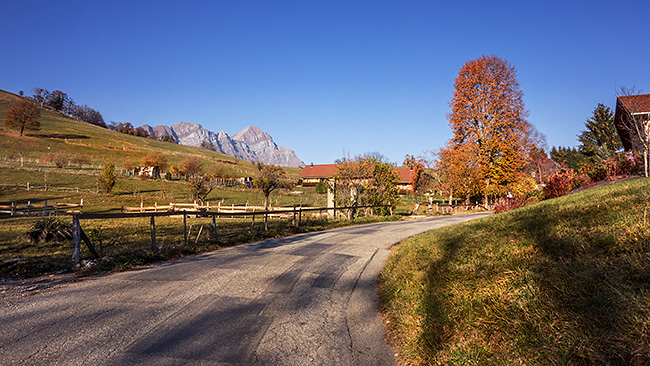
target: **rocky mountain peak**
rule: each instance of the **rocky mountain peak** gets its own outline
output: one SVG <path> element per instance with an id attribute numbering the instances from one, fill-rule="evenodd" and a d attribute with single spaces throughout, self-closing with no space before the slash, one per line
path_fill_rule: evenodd
<path id="1" fill-rule="evenodd" d="M 250 145 L 255 144 L 261 141 L 272 141 L 272 137 L 267 133 L 263 131 L 257 127 L 250 124 L 248 127 L 237 133 L 232 136 L 232 139 L 235 140 L 244 142 Z"/>
<path id="2" fill-rule="evenodd" d="M 304 162 L 297 157 L 294 151 L 286 147 L 278 146 L 269 134 L 256 127 L 251 125 L 231 137 L 223 130 L 215 133 L 206 129 L 199 124 L 194 124 L 186 122 L 179 122 L 170 126 L 160 126 L 152 127 L 145 125 L 147 130 L 161 136 L 166 134 L 172 136 L 179 144 L 199 147 L 204 142 L 211 144 L 216 151 L 230 155 L 240 159 L 255 162 L 292 167 L 304 167 Z"/>

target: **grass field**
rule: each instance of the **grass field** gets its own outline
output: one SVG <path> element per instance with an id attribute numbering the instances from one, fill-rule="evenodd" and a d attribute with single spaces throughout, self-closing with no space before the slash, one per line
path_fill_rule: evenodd
<path id="1" fill-rule="evenodd" d="M 216 166 L 222 167 L 226 174 L 237 176 L 255 176 L 257 171 L 254 164 L 208 150 L 126 135 L 88 124 L 47 109 L 42 109 L 41 131 L 26 131 L 26 136 L 20 137 L 16 131 L 8 130 L 4 124 L 4 115 L 21 97 L 0 90 L 0 205 L 26 204 L 84 203 L 83 213 L 100 213 L 119 212 L 121 207 L 137 207 L 190 202 L 187 184 L 182 180 L 146 180 L 125 176 L 123 167 L 128 161 L 137 165 L 143 157 L 152 152 L 160 152 L 166 156 L 170 165 L 179 166 L 180 162 L 191 156 L 199 157 L 208 173 Z M 152 261 L 172 259 L 181 256 L 265 238 L 379 220 L 388 218 L 363 218 L 352 222 L 344 220 L 306 220 L 300 228 L 289 227 L 287 220 L 273 220 L 269 232 L 260 233 L 260 227 L 252 228 L 249 220 L 220 220 L 218 227 L 220 239 L 210 238 L 204 235 L 198 243 L 186 246 L 182 242 L 182 227 L 178 217 L 157 219 L 158 244 L 165 249 L 156 254 L 150 251 L 149 221 L 145 219 L 83 221 L 83 227 L 103 255 L 112 259 L 102 264 L 105 270 L 127 268 Z M 30 243 L 25 236 L 40 219 L 0 215 L 0 276 L 30 276 L 71 268 L 71 242 Z M 270 204 L 277 207 L 303 206 L 314 207 L 326 207 L 326 195 L 316 193 L 314 188 L 295 187 L 272 192 Z M 209 193 L 206 200 L 212 205 L 262 205 L 263 197 L 259 190 L 244 187 L 220 187 Z M 105 163 L 113 163 L 119 175 L 111 195 L 100 194 L 97 179 Z M 60 168 L 44 161 L 44 157 L 51 153 L 65 155 L 72 161 Z M 415 199 L 408 196 L 398 207 L 400 213 L 409 213 Z M 297 168 L 284 168 L 289 181 L 295 183 L 301 170 Z M 197 235 L 199 226 L 207 224 L 206 219 L 192 219 L 190 223 Z M 63 217 L 64 221 L 71 222 L 71 217 Z"/>
<path id="2" fill-rule="evenodd" d="M 199 158 L 208 173 L 217 163 L 224 168 L 224 173 L 239 176 L 254 176 L 256 169 L 254 164 L 223 154 L 203 149 L 154 140 L 118 133 L 77 120 L 48 109 L 43 109 L 40 117 L 41 131 L 26 131 L 25 136 L 19 137 L 19 132 L 5 128 L 4 119 L 7 111 L 21 98 L 14 94 L 0 90 L 0 161 L 19 158 L 35 160 L 42 160 L 44 156 L 51 153 L 64 154 L 72 158 L 76 156 L 88 157 L 90 163 L 97 167 L 107 163 L 112 163 L 118 168 L 124 167 L 125 162 L 131 161 L 138 165 L 142 158 L 152 152 L 160 152 L 167 156 L 169 164 L 177 166 L 186 158 L 192 156 Z M 290 177 L 297 177 L 301 170 L 297 168 L 284 168 Z"/>
<path id="3" fill-rule="evenodd" d="M 381 293 L 385 315 L 391 326 L 391 336 L 404 364 L 453 365 L 650 365 L 650 221 L 650 179 L 637 180 L 606 186 L 539 203 L 477 221 L 438 230 L 408 240 L 396 247 L 381 276 Z"/>

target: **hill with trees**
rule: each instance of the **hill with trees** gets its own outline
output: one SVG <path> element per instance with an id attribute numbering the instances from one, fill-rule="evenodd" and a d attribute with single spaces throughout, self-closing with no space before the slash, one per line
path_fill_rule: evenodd
<path id="1" fill-rule="evenodd" d="M 5 120 L 9 110 L 20 103 L 29 99 L 0 89 L 0 160 L 20 159 L 34 161 L 41 161 L 48 159 L 64 158 L 71 162 L 76 159 L 98 167 L 108 163 L 113 163 L 117 170 L 125 170 L 140 163 L 144 157 L 152 153 L 161 153 L 167 157 L 169 166 L 178 167 L 187 157 L 195 157 L 201 161 L 208 172 L 212 166 L 219 164 L 223 167 L 224 173 L 235 177 L 255 176 L 257 171 L 254 164 L 219 152 L 150 139 L 121 133 L 76 119 L 67 114 L 52 108 L 40 107 L 40 116 L 38 120 L 41 130 L 25 130 L 23 136 L 19 136 L 20 130 L 8 127 Z M 298 169 L 285 168 L 289 177 L 297 177 L 299 173 Z"/>

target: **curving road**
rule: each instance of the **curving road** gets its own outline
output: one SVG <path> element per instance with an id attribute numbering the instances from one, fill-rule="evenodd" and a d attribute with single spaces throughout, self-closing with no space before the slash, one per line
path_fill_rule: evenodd
<path id="1" fill-rule="evenodd" d="M 376 279 L 392 245 L 408 237 L 443 226 L 481 217 L 488 214 L 473 214 L 356 226 L 265 241 L 222 250 L 161 265 L 148 269 L 105 276 L 63 286 L 57 290 L 3 302 L 0 312 L 0 358 L 2 365 L 127 365 L 131 364 L 148 365 L 391 365 L 395 364 L 393 352 L 384 340 L 384 328 L 377 309 Z"/>

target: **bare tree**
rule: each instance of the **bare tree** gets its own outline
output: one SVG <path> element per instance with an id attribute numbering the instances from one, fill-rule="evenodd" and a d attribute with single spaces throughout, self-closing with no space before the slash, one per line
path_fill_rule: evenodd
<path id="1" fill-rule="evenodd" d="M 643 149 L 644 163 L 644 176 L 648 178 L 648 152 L 650 149 L 650 107 L 650 94 L 641 94 L 642 90 L 638 89 L 634 86 L 630 88 L 622 86 L 619 91 L 617 101 L 617 110 L 620 106 L 621 113 L 618 126 L 625 133 L 629 136 L 632 150 Z"/>

